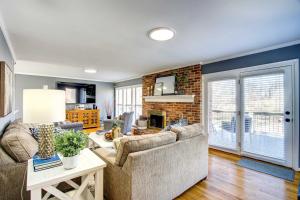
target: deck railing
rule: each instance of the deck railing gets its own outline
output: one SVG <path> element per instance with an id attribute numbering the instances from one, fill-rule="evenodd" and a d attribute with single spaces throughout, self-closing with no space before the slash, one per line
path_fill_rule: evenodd
<path id="1" fill-rule="evenodd" d="M 245 114 L 244 124 L 245 132 L 255 134 L 265 134 L 275 136 L 282 136 L 283 132 L 284 125 L 283 123 L 284 117 L 282 113 L 260 112 L 250 112 Z M 219 132 L 220 131 L 227 132 L 236 133 L 236 127 L 237 112 L 230 111 L 212 110 L 210 115 L 210 119 L 211 123 L 209 127 L 211 133 Z"/>

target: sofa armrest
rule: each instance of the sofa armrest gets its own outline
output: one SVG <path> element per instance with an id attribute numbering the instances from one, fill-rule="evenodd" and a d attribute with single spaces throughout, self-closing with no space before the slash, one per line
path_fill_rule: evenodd
<path id="1" fill-rule="evenodd" d="M 112 199 L 119 200 L 117 199 L 127 200 L 131 200 L 131 178 L 125 173 L 124 172 L 121 167 L 117 166 L 115 163 L 115 155 L 116 153 L 114 149 L 103 148 L 99 148 L 93 151 L 102 159 L 107 163 L 107 165 L 104 169 L 104 193 L 105 199 Z"/>
<path id="2" fill-rule="evenodd" d="M 26 180 L 27 164 L 26 162 L 24 163 L 12 163 L 8 164 L 0 165 L 0 199 L 2 200 L 21 199 L 25 200 L 29 200 L 30 198 L 30 194 L 26 189 Z"/>
<path id="3" fill-rule="evenodd" d="M 110 165 L 115 165 L 116 153 L 115 149 L 109 148 L 97 148 L 97 149 L 93 151 L 99 156 L 107 163 L 112 164 Z"/>

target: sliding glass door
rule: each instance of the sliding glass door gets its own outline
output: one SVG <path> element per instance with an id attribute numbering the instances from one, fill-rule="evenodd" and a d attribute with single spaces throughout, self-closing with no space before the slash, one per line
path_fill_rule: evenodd
<path id="1" fill-rule="evenodd" d="M 281 164 L 290 165 L 291 160 L 292 128 L 291 116 L 293 115 L 292 102 L 292 95 L 291 72 L 290 67 L 283 67 L 273 69 L 242 73 L 241 76 L 242 114 L 243 121 L 244 121 L 242 129 L 242 144 L 241 149 L 243 154 L 250 155 L 276 161 Z"/>
<path id="2" fill-rule="evenodd" d="M 207 116 L 206 121 L 207 130 L 209 134 L 209 146 L 237 152 L 240 154 L 275 163 L 287 166 L 292 166 L 293 122 L 292 118 L 293 114 L 292 66 L 281 66 L 265 69 L 257 69 L 241 71 L 234 74 L 224 76 L 221 74 L 206 81 L 205 85 L 206 97 L 206 112 Z"/>
<path id="3" fill-rule="evenodd" d="M 209 140 L 210 145 L 218 147 L 222 147 L 228 149 L 235 150 L 236 148 L 237 139 L 236 135 L 237 131 L 236 127 L 237 123 L 236 89 L 236 79 L 225 79 L 221 80 L 212 81 L 208 83 L 208 127 L 210 135 Z"/>

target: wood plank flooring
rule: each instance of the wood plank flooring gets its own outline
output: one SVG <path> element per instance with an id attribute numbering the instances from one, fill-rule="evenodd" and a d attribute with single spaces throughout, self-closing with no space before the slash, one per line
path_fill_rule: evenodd
<path id="1" fill-rule="evenodd" d="M 240 158 L 239 156 L 210 149 L 209 158 L 209 173 L 207 179 L 198 183 L 176 199 L 179 200 L 202 200 L 206 199 L 213 200 L 274 200 L 280 200 L 284 199 L 289 200 L 297 200 L 297 191 L 300 175 L 296 172 L 295 181 L 293 182 L 289 182 L 272 176 L 237 166 L 236 163 Z"/>

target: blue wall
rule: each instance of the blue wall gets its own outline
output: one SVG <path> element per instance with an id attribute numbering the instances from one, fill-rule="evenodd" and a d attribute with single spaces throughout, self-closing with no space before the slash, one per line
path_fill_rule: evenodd
<path id="1" fill-rule="evenodd" d="M 205 74 L 217 72 L 229 70 L 241 68 L 248 67 L 265 64 L 277 62 L 294 59 L 299 59 L 300 61 L 300 44 L 296 45 L 295 45 L 277 49 L 263 52 L 249 55 L 231 59 L 220 61 L 213 63 L 202 65 L 202 74 Z M 300 164 L 299 162 L 299 166 L 300 168 Z M 299 72 L 300 74 L 300 69 Z M 300 148 L 299 151 L 300 152 Z M 300 153 L 299 154 L 300 157 Z"/>
<path id="2" fill-rule="evenodd" d="M 248 67 L 265 64 L 282 61 L 294 59 L 300 59 L 300 44 L 296 45 L 277 49 L 263 52 L 249 55 L 231 59 L 216 62 L 208 64 L 202 65 L 202 74 L 206 74 L 210 73 L 223 71 L 235 69 L 243 67 Z"/>

